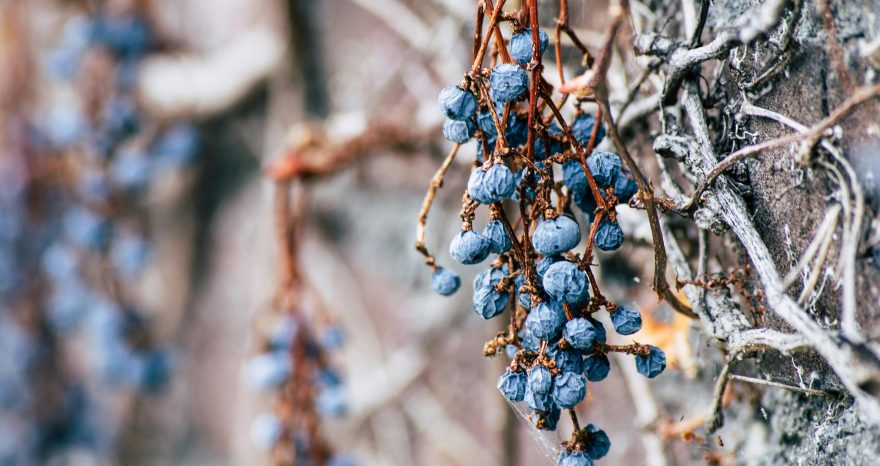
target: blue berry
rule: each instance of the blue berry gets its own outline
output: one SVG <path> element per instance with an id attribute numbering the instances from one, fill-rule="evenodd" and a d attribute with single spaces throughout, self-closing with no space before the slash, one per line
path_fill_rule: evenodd
<path id="1" fill-rule="evenodd" d="M 491 99 L 497 104 L 501 104 L 515 100 L 524 94 L 528 89 L 528 76 L 526 72 L 517 65 L 511 64 L 499 64 L 493 68 L 489 79 Z"/>
<path id="2" fill-rule="evenodd" d="M 551 265 L 565 259 L 559 256 L 546 256 L 539 260 L 536 264 L 536 271 L 539 277 L 539 278 L 543 279 L 544 275 Z"/>
<path id="3" fill-rule="evenodd" d="M 512 35 L 509 42 L 509 48 L 511 56 L 520 64 L 526 64 L 532 61 L 533 51 L 532 30 L 528 28 Z M 549 44 L 549 38 L 547 34 L 544 30 L 539 28 L 538 32 L 539 38 L 539 44 L 542 55 Z"/>
<path id="4" fill-rule="evenodd" d="M 319 345 L 326 350 L 336 350 L 341 348 L 344 344 L 346 339 L 346 335 L 344 330 L 339 324 L 333 324 L 321 331 Z"/>
<path id="5" fill-rule="evenodd" d="M 587 433 L 587 437 L 585 451 L 592 459 L 596 460 L 600 459 L 606 455 L 610 449 L 611 444 L 608 435 L 600 428 L 593 424 L 589 424 L 583 429 Z"/>
<path id="6" fill-rule="evenodd" d="M 127 150 L 119 153 L 113 160 L 110 171 L 110 175 L 115 185 L 124 190 L 133 192 L 145 190 L 151 180 L 152 162 L 147 153 L 135 150 Z"/>
<path id="7" fill-rule="evenodd" d="M 583 167 L 580 162 L 573 160 L 568 160 L 563 165 L 563 182 L 571 191 L 574 195 L 583 195 L 586 193 L 591 193 L 590 188 Z"/>
<path id="8" fill-rule="evenodd" d="M 615 196 L 617 197 L 619 202 L 624 203 L 628 203 L 638 190 L 638 186 L 627 169 L 617 176 L 614 187 Z"/>
<path id="9" fill-rule="evenodd" d="M 617 222 L 608 221 L 603 219 L 598 227 L 594 238 L 596 247 L 604 251 L 612 251 L 617 249 L 623 244 L 624 238 L 624 234 L 621 228 Z"/>
<path id="10" fill-rule="evenodd" d="M 582 356 L 576 352 L 567 350 L 557 349 L 551 356 L 555 363 L 557 368 L 565 372 L 581 373 L 583 371 Z"/>
<path id="11" fill-rule="evenodd" d="M 590 323 L 592 324 L 595 329 L 596 333 L 596 341 L 605 345 L 606 341 L 606 331 L 603 324 L 597 320 L 593 319 L 594 318 L 589 318 Z"/>
<path id="12" fill-rule="evenodd" d="M 532 238 L 532 242 L 537 252 L 544 256 L 550 256 L 562 253 L 575 247 L 581 241 L 581 235 L 579 227 L 576 221 L 569 217 L 565 216 L 560 216 L 554 219 L 551 219 L 540 222 L 535 231 Z"/>
<path id="13" fill-rule="evenodd" d="M 615 153 L 597 151 L 592 153 L 587 159 L 587 163 L 591 173 L 598 186 L 602 188 L 613 187 L 616 180 L 621 171 L 621 164 L 620 157 Z"/>
<path id="14" fill-rule="evenodd" d="M 664 371 L 666 367 L 666 356 L 662 349 L 652 346 L 650 352 L 647 356 L 637 355 L 636 358 L 636 366 L 639 373 L 649 378 L 654 378 Z"/>
<path id="15" fill-rule="evenodd" d="M 63 220 L 63 228 L 65 236 L 79 246 L 92 249 L 99 249 L 105 245 L 109 239 L 111 226 L 107 220 L 85 208 L 76 206 L 70 209 L 65 214 Z"/>
<path id="16" fill-rule="evenodd" d="M 610 362 L 605 354 L 592 354 L 583 359 L 583 372 L 587 379 L 592 382 L 597 382 L 605 379 L 610 371 Z"/>
<path id="17" fill-rule="evenodd" d="M 450 85 L 442 89 L 438 97 L 438 102 L 443 112 L 446 117 L 455 120 L 465 120 L 473 116 L 477 109 L 477 100 L 471 92 L 454 85 Z"/>
<path id="18" fill-rule="evenodd" d="M 154 349 L 145 355 L 144 362 L 144 366 L 140 383 L 141 390 L 148 393 L 154 393 L 167 386 L 172 374 L 172 362 L 170 353 L 160 349 Z"/>
<path id="19" fill-rule="evenodd" d="M 473 297 L 474 311 L 485 319 L 489 319 L 498 315 L 503 311 L 507 303 L 508 297 L 508 293 L 495 291 L 495 286 L 506 276 L 507 272 L 506 267 L 499 269 L 492 268 L 484 271 L 475 277 L 473 284 L 474 292 Z"/>
<path id="20" fill-rule="evenodd" d="M 577 264 L 567 261 L 560 261 L 551 265 L 544 274 L 542 282 L 546 293 L 552 298 L 560 302 L 572 304 L 584 302 L 589 296 L 589 281 L 585 272 L 579 268 Z"/>
<path id="21" fill-rule="evenodd" d="M 153 42 L 153 36 L 149 26 L 144 19 L 136 15 L 120 16 L 102 15 L 95 20 L 92 31 L 92 40 L 101 45 L 120 55 L 137 56 L 145 54 Z"/>
<path id="22" fill-rule="evenodd" d="M 560 140 L 564 135 L 560 128 L 554 123 L 546 131 L 547 135 L 544 137 L 537 137 L 534 142 L 534 155 L 536 161 L 542 161 L 554 154 L 563 152 L 565 148 L 564 144 Z M 544 140 L 546 138 L 547 145 L 545 148 Z"/>
<path id="23" fill-rule="evenodd" d="M 493 253 L 500 254 L 507 251 L 512 247 L 512 243 L 507 231 L 502 221 L 497 219 L 489 221 L 483 230 L 482 235 L 490 239 L 491 243 L 491 250 Z"/>
<path id="24" fill-rule="evenodd" d="M 499 377 L 497 387 L 503 396 L 509 401 L 514 402 L 523 401 L 525 396 L 527 379 L 526 373 L 522 371 L 514 372 L 507 368 L 504 374 Z"/>
<path id="25" fill-rule="evenodd" d="M 555 466 L 594 466 L 594 463 L 586 453 L 578 451 L 566 452 L 568 451 L 563 451 L 560 456 Z"/>
<path id="26" fill-rule="evenodd" d="M 519 351 L 519 347 L 516 347 L 518 346 L 511 344 L 509 344 L 505 346 L 505 352 L 508 359 L 513 359 L 515 356 Z"/>
<path id="27" fill-rule="evenodd" d="M 201 142 L 198 130 L 193 125 L 186 123 L 179 123 L 173 125 L 166 130 L 155 140 L 150 149 L 150 153 L 154 155 L 165 164 L 175 167 L 184 167 L 190 164 L 196 157 L 201 147 Z"/>
<path id="28" fill-rule="evenodd" d="M 596 339 L 596 329 L 590 321 L 584 318 L 579 317 L 570 320 L 566 323 L 563 332 L 563 336 L 568 343 L 575 349 L 584 352 L 590 351 Z"/>
<path id="29" fill-rule="evenodd" d="M 586 381 L 581 374 L 573 372 L 564 372 L 554 379 L 553 392 L 553 398 L 558 406 L 565 409 L 569 409 L 573 408 L 582 401 L 586 393 Z"/>
<path id="30" fill-rule="evenodd" d="M 553 386 L 553 377 L 549 370 L 543 366 L 537 366 L 532 368 L 528 371 L 526 391 L 524 397 L 530 409 L 541 411 L 546 411 L 552 407 L 551 391 Z"/>
<path id="31" fill-rule="evenodd" d="M 326 387 L 320 390 L 315 400 L 315 408 L 322 416 L 331 417 L 339 417 L 345 414 L 348 406 L 347 397 L 344 390 L 340 385 L 335 387 Z"/>
<path id="32" fill-rule="evenodd" d="M 594 127 L 596 123 L 595 117 L 590 114 L 582 113 L 577 115 L 571 126 L 570 130 L 575 139 L 584 147 L 588 144 Z M 594 147 L 604 138 L 605 132 L 604 126 L 600 124 Z"/>
<path id="33" fill-rule="evenodd" d="M 455 143 L 463 144 L 469 141 L 474 135 L 476 131 L 476 125 L 473 120 L 474 119 L 469 118 L 462 120 L 455 120 L 447 117 L 443 126 L 443 135 L 448 140 Z"/>
<path id="34" fill-rule="evenodd" d="M 642 325 L 642 319 L 638 311 L 631 307 L 620 305 L 611 315 L 611 320 L 617 333 L 623 335 L 631 335 L 639 331 Z"/>
<path id="35" fill-rule="evenodd" d="M 431 282 L 433 291 L 444 296 L 449 296 L 455 293 L 459 289 L 461 282 L 460 277 L 453 271 L 440 267 L 439 267 L 433 272 Z"/>
<path id="36" fill-rule="evenodd" d="M 482 108 L 477 116 L 477 123 L 484 136 L 493 140 L 497 138 L 498 133 L 491 112 L 488 108 Z M 499 121 L 502 116 L 503 115 L 499 115 Z"/>
<path id="37" fill-rule="evenodd" d="M 293 370 L 292 361 L 288 353 L 279 351 L 260 354 L 252 358 L 245 366 L 245 373 L 246 381 L 252 388 L 266 390 L 277 388 L 289 378 Z"/>
<path id="38" fill-rule="evenodd" d="M 507 166 L 502 163 L 495 163 L 487 171 L 480 167 L 473 171 L 469 179 L 467 189 L 470 196 L 475 200 L 483 204 L 493 204 L 506 198 L 510 198 L 514 194 L 516 187 L 516 180 L 513 174 Z"/>
<path id="39" fill-rule="evenodd" d="M 549 408 L 545 410 L 539 410 L 529 415 L 529 419 L 538 427 L 538 421 L 543 421 L 543 425 L 538 429 L 548 431 L 554 431 L 556 428 L 561 415 L 561 411 L 559 407 L 554 404 L 551 399 Z"/>
<path id="40" fill-rule="evenodd" d="M 114 237 L 111 248 L 111 261 L 114 268 L 119 274 L 123 276 L 132 277 L 139 273 L 148 263 L 152 251 L 148 243 L 141 237 L 135 234 L 129 233 L 123 233 Z"/>
<path id="41" fill-rule="evenodd" d="M 528 123 L 526 118 L 519 115 L 511 110 L 508 117 L 505 129 L 505 138 L 509 145 L 513 147 L 521 146 L 527 142 L 528 134 Z"/>
<path id="42" fill-rule="evenodd" d="M 541 344 L 541 340 L 536 336 L 530 332 L 526 328 L 526 330 L 520 333 L 520 336 L 523 348 L 531 352 L 537 352 L 539 349 Z"/>
<path id="43" fill-rule="evenodd" d="M 450 244 L 450 255 L 458 262 L 462 264 L 469 265 L 480 263 L 487 258 L 491 251 L 491 240 L 472 230 L 465 230 L 458 233 L 453 239 Z"/>
<path id="44" fill-rule="evenodd" d="M 526 326 L 530 333 L 542 340 L 551 340 L 559 336 L 565 321 L 565 314 L 562 306 L 555 302 L 542 302 L 532 308 L 526 320 Z"/>
<path id="45" fill-rule="evenodd" d="M 483 143 L 480 139 L 476 145 L 477 147 L 476 151 L 475 160 L 481 165 L 485 163 L 485 157 Z M 491 137 L 486 137 L 486 143 L 490 156 L 493 152 L 497 141 L 497 136 L 493 136 Z"/>
<path id="46" fill-rule="evenodd" d="M 250 437 L 252 442 L 259 448 L 263 450 L 270 450 L 276 445 L 281 438 L 284 428 L 283 423 L 273 414 L 265 413 L 256 418 L 251 425 L 250 430 Z"/>

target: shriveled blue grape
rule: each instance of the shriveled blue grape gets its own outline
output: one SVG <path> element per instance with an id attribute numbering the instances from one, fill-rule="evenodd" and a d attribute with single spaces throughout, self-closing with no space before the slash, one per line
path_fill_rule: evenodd
<path id="1" fill-rule="evenodd" d="M 635 194 L 638 190 L 638 186 L 632 177 L 631 173 L 627 170 L 623 170 L 617 177 L 614 186 L 615 195 L 620 203 L 627 203 Z"/>
<path id="2" fill-rule="evenodd" d="M 593 115 L 585 113 L 580 113 L 571 124 L 570 130 L 575 139 L 583 146 L 586 147 L 591 137 L 593 129 L 596 124 L 596 120 Z M 594 147 L 604 138 L 605 134 L 604 126 L 600 123 L 595 142 Z"/>
<path id="3" fill-rule="evenodd" d="M 507 166 L 501 163 L 495 163 L 486 170 L 481 167 L 474 170 L 469 179 L 467 189 L 470 196 L 475 200 L 483 204 L 494 204 L 512 196 L 516 188 L 516 180 L 513 174 Z"/>
<path id="4" fill-rule="evenodd" d="M 590 457 L 585 452 L 579 451 L 563 451 L 557 461 L 556 466 L 594 466 L 594 464 Z"/>
<path id="5" fill-rule="evenodd" d="M 554 379 L 552 395 L 554 400 L 559 407 L 566 409 L 572 408 L 582 401 L 586 393 L 586 381 L 580 373 L 572 372 L 563 372 Z"/>
<path id="6" fill-rule="evenodd" d="M 523 371 L 512 371 L 508 367 L 504 374 L 499 377 L 497 385 L 497 388 L 506 399 L 512 402 L 524 401 L 525 396 L 527 380 L 527 374 Z"/>
<path id="7" fill-rule="evenodd" d="M 610 449 L 611 445 L 609 437 L 604 431 L 594 424 L 590 423 L 583 429 L 586 433 L 586 442 L 585 451 L 592 459 L 597 460 L 607 455 Z"/>
<path id="8" fill-rule="evenodd" d="M 499 64 L 494 67 L 489 77 L 491 99 L 497 104 L 501 104 L 515 100 L 525 94 L 528 89 L 528 76 L 526 72 L 517 65 L 511 64 Z"/>
<path id="9" fill-rule="evenodd" d="M 532 59 L 534 50 L 532 36 L 532 32 L 531 28 L 527 28 L 512 35 L 509 41 L 509 48 L 511 56 L 520 64 L 528 64 Z M 538 30 L 540 51 L 543 54 L 549 43 L 549 38 L 547 34 L 544 30 L 539 28 Z"/>
<path id="10" fill-rule="evenodd" d="M 583 359 L 583 372 L 588 381 L 597 382 L 605 379 L 610 371 L 610 362 L 605 354 L 592 354 Z"/>
<path id="11" fill-rule="evenodd" d="M 553 378 L 551 372 L 545 366 L 537 366 L 528 370 L 527 379 L 527 383 L 525 395 L 525 399 L 530 409 L 541 411 L 547 411 L 552 405 L 552 400 L 551 393 L 553 386 Z"/>
<path id="12" fill-rule="evenodd" d="M 483 230 L 482 235 L 490 239 L 491 243 L 491 250 L 493 253 L 500 254 L 507 251 L 511 248 L 512 243 L 507 231 L 502 221 L 497 219 L 489 221 Z"/>
<path id="13" fill-rule="evenodd" d="M 585 302 L 589 297 L 589 281 L 585 272 L 579 268 L 577 264 L 564 260 L 555 263 L 548 267 L 542 278 L 542 283 L 547 294 L 553 299 L 565 303 L 573 304 Z"/>
<path id="14" fill-rule="evenodd" d="M 622 335 L 631 335 L 639 331 L 642 325 L 642 318 L 638 311 L 631 307 L 624 305 L 620 305 L 611 315 L 611 320 L 616 332 Z"/>
<path id="15" fill-rule="evenodd" d="M 459 275 L 452 271 L 441 267 L 439 267 L 433 272 L 431 282 L 433 291 L 444 296 L 449 296 L 455 293 L 459 289 L 461 282 Z"/>
<path id="16" fill-rule="evenodd" d="M 450 255 L 458 262 L 462 264 L 469 265 L 480 263 L 487 258 L 491 251 L 491 241 L 482 235 L 471 230 L 464 230 L 455 235 L 450 244 Z"/>
<path id="17" fill-rule="evenodd" d="M 563 332 L 563 337 L 573 348 L 583 352 L 590 351 L 596 339 L 596 329 L 590 321 L 581 317 L 577 317 L 566 322 Z"/>
<path id="18" fill-rule="evenodd" d="M 567 216 L 563 215 L 552 219 L 545 220 L 539 223 L 532 237 L 532 243 L 536 251 L 543 256 L 553 256 L 567 251 L 575 247 L 581 241 L 581 234 L 579 226 L 576 221 Z"/>
<path id="19" fill-rule="evenodd" d="M 532 308 L 526 320 L 526 328 L 534 335 L 542 340 L 550 340 L 557 337 L 561 334 L 562 328 L 565 322 L 565 316 L 564 309 L 558 303 L 545 301 L 538 304 Z"/>
<path id="20" fill-rule="evenodd" d="M 594 239 L 597 248 L 604 251 L 612 251 L 617 249 L 623 244 L 624 238 L 624 234 L 619 224 L 613 221 L 603 219 L 598 226 Z"/>
<path id="21" fill-rule="evenodd" d="M 492 268 L 482 272 L 475 277 L 473 284 L 474 292 L 473 297 L 474 311 L 485 319 L 489 319 L 498 315 L 505 309 L 509 295 L 507 292 L 499 292 L 494 288 L 507 274 L 506 266 L 501 269 Z"/>
<path id="22" fill-rule="evenodd" d="M 455 143 L 463 144 L 469 141 L 474 135 L 476 131 L 476 125 L 473 120 L 474 119 L 469 118 L 462 120 L 455 120 L 447 117 L 443 126 L 443 135 L 448 140 Z"/>
<path id="23" fill-rule="evenodd" d="M 635 359 L 638 372 L 648 378 L 654 378 L 663 372 L 666 367 L 666 356 L 663 350 L 654 346 L 650 346 L 650 352 L 647 356 L 637 355 Z"/>
<path id="24" fill-rule="evenodd" d="M 578 353 L 568 350 L 559 349 L 552 354 L 551 357 L 554 361 L 557 368 L 565 372 L 571 372 L 580 373 L 583 371 L 582 356 Z"/>
<path id="25" fill-rule="evenodd" d="M 597 185 L 602 188 L 613 187 L 617 177 L 621 171 L 621 164 L 620 157 L 616 154 L 608 152 L 596 151 L 591 154 L 587 159 L 588 166 L 593 177 Z"/>
<path id="26" fill-rule="evenodd" d="M 455 120 L 464 120 L 473 116 L 477 109 L 477 98 L 469 91 L 461 88 L 455 85 L 450 85 L 442 89 L 438 97 L 438 102 L 441 109 L 446 117 Z"/>

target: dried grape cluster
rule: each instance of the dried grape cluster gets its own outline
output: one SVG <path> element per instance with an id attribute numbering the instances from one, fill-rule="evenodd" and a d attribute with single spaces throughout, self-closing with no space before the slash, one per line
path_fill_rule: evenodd
<path id="1" fill-rule="evenodd" d="M 87 10 L 65 21 L 58 44 L 37 62 L 42 65 L 34 80 L 23 87 L 20 105 L 4 109 L 1 172 L 8 182 L 0 192 L 0 354 L 0 428 L 5 438 L 0 443 L 0 464 L 66 464 L 72 455 L 88 463 L 113 462 L 126 409 L 113 398 L 149 395 L 166 385 L 172 372 L 172 351 L 155 341 L 150 321 L 131 292 L 152 258 L 146 198 L 154 181 L 188 167 L 199 153 L 199 132 L 187 122 L 159 122 L 147 116 L 135 101 L 135 72 L 141 60 L 161 45 L 141 8 L 107 10 L 97 1 Z M 3 17 L 5 26 L 23 19 L 10 14 Z"/>
<path id="2" fill-rule="evenodd" d="M 590 465 L 609 451 L 609 437 L 592 423 L 581 429 L 574 410 L 585 398 L 588 383 L 606 379 L 611 367 L 607 353 L 618 352 L 634 355 L 638 372 L 652 379 L 666 367 L 666 356 L 660 348 L 634 343 L 627 345 L 607 345 L 605 328 L 594 316 L 599 312 L 608 312 L 616 333 L 629 336 L 639 331 L 643 322 L 638 311 L 629 305 L 613 303 L 604 297 L 592 272 L 593 248 L 613 252 L 623 245 L 624 233 L 617 221 L 616 205 L 634 199 L 639 187 L 616 153 L 593 150 L 605 137 L 605 129 L 594 116 L 582 110 L 585 99 L 578 99 L 570 125 L 562 115 L 567 94 L 559 105 L 551 99 L 552 87 L 541 75 L 541 55 L 549 42 L 548 34 L 537 28 L 537 8 L 534 2 L 525 2 L 521 12 L 506 15 L 486 1 L 478 11 L 474 50 L 474 65 L 459 84 L 447 86 L 438 95 L 439 106 L 445 116 L 444 137 L 457 144 L 449 156 L 453 158 L 460 145 L 476 140 L 476 157 L 463 200 L 461 230 L 451 239 L 449 255 L 459 264 L 476 265 L 492 257 L 489 268 L 478 274 L 473 283 L 473 310 L 486 320 L 509 311 L 509 327 L 484 346 L 487 357 L 505 349 L 512 362 L 499 378 L 497 388 L 509 402 L 524 402 L 531 411 L 530 418 L 538 429 L 555 430 L 562 410 L 568 410 L 575 425 L 571 439 L 563 443 L 557 465 Z M 432 287 L 439 295 L 452 295 L 460 286 L 460 277 L 450 269 L 439 266 L 421 242 L 416 245 L 433 271 Z M 482 66 L 487 44 L 494 38 L 497 52 L 489 69 Z M 480 232 L 474 226 L 477 211 L 482 204 L 488 207 L 488 220 Z M 497 25 L 501 20 L 511 23 L 513 35 L 505 42 Z M 481 30 L 484 16 L 492 13 L 487 31 Z M 583 235 L 578 219 L 583 218 L 587 233 Z M 585 242 L 582 254 L 576 249 Z"/>
<path id="3" fill-rule="evenodd" d="M 251 423 L 250 438 L 255 445 L 269 454 L 270 464 L 276 465 L 319 466 L 352 466 L 357 463 L 347 456 L 334 454 L 320 432 L 321 418 L 334 418 L 346 415 L 348 402 L 341 376 L 332 368 L 328 353 L 341 349 L 345 338 L 343 331 L 333 320 L 317 293 L 313 293 L 312 300 L 305 299 L 306 292 L 313 291 L 302 278 L 297 261 L 296 221 L 303 215 L 293 216 L 290 206 L 291 187 L 289 181 L 278 181 L 276 188 L 276 221 L 279 228 L 279 241 L 284 267 L 284 275 L 271 313 L 257 316 L 260 333 L 257 353 L 246 362 L 243 373 L 246 382 L 251 388 L 273 395 L 271 410 L 256 417 Z"/>

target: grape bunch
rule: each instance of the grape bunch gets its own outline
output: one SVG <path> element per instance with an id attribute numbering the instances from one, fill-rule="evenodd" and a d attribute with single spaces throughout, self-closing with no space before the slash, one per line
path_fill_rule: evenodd
<path id="1" fill-rule="evenodd" d="M 489 264 L 473 281 L 473 311 L 487 320 L 509 312 L 509 328 L 487 343 L 483 352 L 490 357 L 504 350 L 511 361 L 496 386 L 509 402 L 525 402 L 537 429 L 555 430 L 563 409 L 569 411 L 576 427 L 569 441 L 563 442 L 557 466 L 585 466 L 606 455 L 611 445 L 606 433 L 591 423 L 581 429 L 574 410 L 585 398 L 588 383 L 605 380 L 611 368 L 608 353 L 619 352 L 634 356 L 638 373 L 653 379 L 666 368 L 666 356 L 660 348 L 644 344 L 607 345 L 606 331 L 595 315 L 607 311 L 616 333 L 629 336 L 641 330 L 642 318 L 634 307 L 609 301 L 602 293 L 592 271 L 594 248 L 608 252 L 619 250 L 626 237 L 617 220 L 616 205 L 635 199 L 639 186 L 614 152 L 594 150 L 605 138 L 605 129 L 595 116 L 583 110 L 584 99 L 577 99 L 570 124 L 563 116 L 564 107 L 551 99 L 552 87 L 541 75 L 541 55 L 550 43 L 546 32 L 537 28 L 537 9 L 526 9 L 503 17 L 512 24 L 513 34 L 506 43 L 500 39 L 500 29 L 490 23 L 480 43 L 475 43 L 474 65 L 461 82 L 441 89 L 438 104 L 446 119 L 442 129 L 445 138 L 456 144 L 451 156 L 463 145 L 475 141 L 476 156 L 463 199 L 461 230 L 450 240 L 449 255 L 461 265 Z M 438 265 L 422 246 L 426 261 L 433 271 L 432 289 L 447 297 L 458 290 L 462 281 L 456 272 Z M 482 68 L 482 52 L 493 37 L 498 51 L 490 68 Z M 480 206 L 486 206 L 487 218 L 481 230 L 474 224 Z"/>
<path id="2" fill-rule="evenodd" d="M 303 280 L 296 257 L 298 243 L 296 235 L 287 233 L 295 229 L 293 217 L 289 211 L 291 193 L 289 183 L 277 181 L 276 194 L 280 207 L 276 212 L 276 222 L 282 226 L 279 241 L 284 260 L 284 274 L 275 304 L 268 313 L 259 313 L 257 317 L 258 337 L 257 351 L 243 366 L 243 378 L 252 389 L 268 394 L 272 399 L 271 409 L 257 416 L 251 423 L 250 438 L 254 445 L 268 453 L 271 465 L 322 466 L 355 466 L 353 460 L 346 455 L 335 454 L 320 432 L 321 418 L 337 418 L 347 414 L 348 402 L 341 376 L 331 365 L 330 356 L 344 345 L 345 335 L 341 327 L 335 323 L 317 293 Z M 310 300 L 303 299 L 306 292 L 315 293 Z"/>
<path id="3" fill-rule="evenodd" d="M 21 426 L 17 429 L 0 429 L 11 435 L 0 449 L 1 464 L 65 464 L 69 455 L 89 455 L 101 463 L 114 459 L 125 409 L 111 397 L 127 396 L 134 399 L 158 392 L 170 381 L 174 352 L 155 340 L 151 319 L 132 294 L 153 256 L 147 202 L 154 184 L 193 165 L 200 149 L 198 130 L 186 121 L 157 121 L 141 109 L 135 99 L 136 70 L 141 60 L 162 47 L 142 7 L 104 9 L 104 2 L 94 2 L 65 21 L 56 45 L 34 62 L 40 64 L 33 85 L 44 91 L 31 101 L 33 110 L 20 108 L 22 125 L 8 130 L 18 138 L 17 161 L 0 168 L 6 180 L 21 180 L 2 190 L 0 229 L 0 404 L 0 424 Z"/>

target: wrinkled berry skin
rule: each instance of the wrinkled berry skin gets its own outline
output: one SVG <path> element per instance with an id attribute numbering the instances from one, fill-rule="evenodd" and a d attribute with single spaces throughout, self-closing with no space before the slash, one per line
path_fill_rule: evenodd
<path id="1" fill-rule="evenodd" d="M 620 157 L 615 153 L 597 151 L 591 154 L 587 159 L 588 166 L 593 177 L 599 187 L 603 188 L 612 187 L 621 171 L 621 164 Z"/>
<path id="2" fill-rule="evenodd" d="M 542 283 L 547 294 L 555 300 L 565 303 L 574 304 L 586 301 L 589 297 L 589 281 L 585 272 L 579 268 L 577 264 L 567 261 L 560 261 L 553 264 L 548 268 L 543 276 Z"/>
<path id="3" fill-rule="evenodd" d="M 527 378 L 526 373 L 521 371 L 517 372 L 514 372 L 507 368 L 504 374 L 498 378 L 497 388 L 508 401 L 515 402 L 522 401 L 525 397 Z"/>
<path id="4" fill-rule="evenodd" d="M 577 160 L 568 160 L 563 165 L 563 183 L 574 193 L 582 196 L 586 193 L 590 193 L 590 188 L 582 165 Z"/>
<path id="5" fill-rule="evenodd" d="M 611 315 L 611 320 L 617 333 L 623 335 L 631 335 L 639 331 L 642 325 L 642 319 L 638 311 L 628 306 L 621 305 Z"/>
<path id="6" fill-rule="evenodd" d="M 554 352 L 551 356 L 556 364 L 556 367 L 565 372 L 581 373 L 583 370 L 582 358 L 580 354 L 572 351 L 564 350 L 559 350 Z"/>
<path id="7" fill-rule="evenodd" d="M 529 332 L 541 340 L 551 340 L 559 336 L 565 321 L 565 315 L 562 306 L 554 302 L 542 302 L 533 307 L 526 320 L 526 326 Z"/>
<path id="8" fill-rule="evenodd" d="M 594 466 L 594 464 L 590 457 L 586 453 L 579 451 L 569 452 L 563 451 L 560 456 L 555 466 Z"/>
<path id="9" fill-rule="evenodd" d="M 469 179 L 467 189 L 470 196 L 475 200 L 483 204 L 493 204 L 507 198 L 509 198 L 514 194 L 516 187 L 516 180 L 513 174 L 508 167 L 500 163 L 496 163 L 487 170 L 483 170 L 483 168 L 478 168 L 473 171 Z"/>
<path id="10" fill-rule="evenodd" d="M 510 145 L 515 147 L 523 145 L 527 142 L 528 134 L 528 123 L 526 118 L 516 113 L 511 111 L 508 117 L 505 129 L 505 138 Z M 503 108 L 499 113 L 499 117 L 503 116 Z"/>
<path id="11" fill-rule="evenodd" d="M 472 119 L 468 118 L 464 120 L 454 120 L 448 117 L 443 124 L 443 134 L 446 139 L 454 143 L 463 144 L 469 141 L 474 135 L 476 131 L 476 125 Z"/>
<path id="12" fill-rule="evenodd" d="M 540 339 L 527 330 L 519 334 L 524 349 L 528 351 L 534 352 L 538 351 L 541 343 Z"/>
<path id="13" fill-rule="evenodd" d="M 599 354 L 592 354 L 583 359 L 583 372 L 587 379 L 592 382 L 597 382 L 605 379 L 610 371 L 610 363 L 606 355 Z"/>
<path id="14" fill-rule="evenodd" d="M 621 228 L 617 222 L 613 222 L 603 219 L 596 231 L 595 239 L 595 244 L 598 249 L 605 251 L 612 251 L 617 249 L 623 244 L 624 238 L 624 234 Z"/>
<path id="15" fill-rule="evenodd" d="M 614 189 L 615 195 L 620 203 L 628 203 L 638 190 L 638 187 L 628 170 L 624 170 L 618 176 L 615 182 Z"/>
<path id="16" fill-rule="evenodd" d="M 594 115 L 583 113 L 578 115 L 577 115 L 571 126 L 570 130 L 575 139 L 584 147 L 588 144 L 594 127 L 596 123 Z M 594 147 L 604 138 L 605 134 L 604 126 L 600 124 L 594 146 Z"/>
<path id="17" fill-rule="evenodd" d="M 553 378 L 549 370 L 543 366 L 536 366 L 528 371 L 527 384 L 524 398 L 530 409 L 541 411 L 548 411 L 552 406 L 552 402 L 551 393 L 553 385 Z"/>
<path id="18" fill-rule="evenodd" d="M 536 264 L 536 271 L 539 277 L 539 278 L 543 279 L 544 275 L 551 265 L 564 259 L 558 256 L 546 256 L 539 260 Z"/>
<path id="19" fill-rule="evenodd" d="M 608 435 L 600 428 L 593 424 L 588 424 L 583 430 L 588 433 L 585 450 L 591 459 L 597 460 L 607 455 L 611 445 Z"/>
<path id="20" fill-rule="evenodd" d="M 565 216 L 559 216 L 559 217 L 541 222 L 537 227 L 533 235 L 532 241 L 536 251 L 543 256 L 551 256 L 559 254 L 574 248 L 581 241 L 581 235 L 579 227 L 576 221 L 569 217 Z"/>
<path id="21" fill-rule="evenodd" d="M 583 352 L 590 351 L 596 339 L 596 330 L 592 323 L 586 319 L 578 317 L 566 322 L 563 333 L 565 340 L 575 349 Z"/>
<path id="22" fill-rule="evenodd" d="M 639 373 L 649 378 L 654 378 L 664 371 L 666 367 L 666 356 L 662 349 L 657 347 L 651 346 L 651 351 L 648 356 L 636 355 L 636 366 Z"/>
<path id="23" fill-rule="evenodd" d="M 500 254 L 507 251 L 511 248 L 512 244 L 511 240 L 501 220 L 496 219 L 489 221 L 482 232 L 483 236 L 489 238 L 491 242 L 491 250 L 493 253 Z"/>
<path id="24" fill-rule="evenodd" d="M 581 374 L 573 372 L 564 372 L 558 376 L 554 380 L 552 396 L 558 406 L 565 409 L 569 409 L 574 407 L 583 400 L 586 392 L 586 381 Z"/>
<path id="25" fill-rule="evenodd" d="M 438 101 L 441 109 L 446 117 L 455 120 L 465 120 L 471 117 L 477 111 L 477 100 L 471 92 L 460 88 L 454 84 L 443 88 L 439 94 Z"/>
<path id="26" fill-rule="evenodd" d="M 497 104 L 503 104 L 507 102 L 515 100 L 524 94 L 528 89 L 528 76 L 526 72 L 517 65 L 511 64 L 501 64 L 494 67 L 489 78 L 491 99 Z"/>
<path id="27" fill-rule="evenodd" d="M 433 272 L 431 281 L 433 291 L 444 296 L 449 296 L 455 293 L 459 289 L 461 282 L 460 277 L 455 272 L 439 267 Z"/>
<path id="28" fill-rule="evenodd" d="M 466 230 L 458 233 L 453 239 L 450 244 L 450 255 L 458 262 L 462 264 L 469 265 L 480 263 L 487 258 L 491 251 L 491 241 L 482 235 L 471 230 Z"/>
<path id="29" fill-rule="evenodd" d="M 509 48 L 511 56 L 520 64 L 526 64 L 532 61 L 533 51 L 532 30 L 527 28 L 511 36 L 509 43 Z M 539 44 L 542 55 L 549 44 L 549 38 L 547 34 L 544 30 L 539 28 L 538 32 L 539 38 Z"/>
<path id="30" fill-rule="evenodd" d="M 501 269 L 494 268 L 483 271 L 475 277 L 473 284 L 474 292 L 473 297 L 474 311 L 485 319 L 489 319 L 498 315 L 504 310 L 508 299 L 508 292 L 500 293 L 494 288 L 507 274 L 506 266 Z"/>

